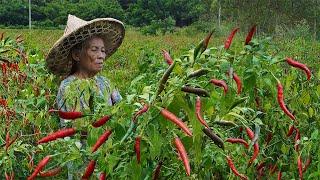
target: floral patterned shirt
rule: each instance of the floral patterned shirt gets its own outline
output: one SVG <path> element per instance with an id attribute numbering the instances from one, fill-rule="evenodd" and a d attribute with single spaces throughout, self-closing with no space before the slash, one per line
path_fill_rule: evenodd
<path id="1" fill-rule="evenodd" d="M 88 89 L 95 92 L 100 101 L 104 102 L 111 106 L 120 101 L 122 98 L 120 94 L 117 90 L 112 88 L 108 79 L 102 76 L 96 76 L 91 79 L 79 79 L 73 75 L 69 76 L 61 82 L 56 98 L 57 108 L 63 111 L 70 111 L 75 110 L 82 111 L 89 108 L 89 104 Z M 61 122 L 61 126 L 65 126 L 65 120 L 60 118 Z M 84 82 L 85 86 L 81 86 Z"/>

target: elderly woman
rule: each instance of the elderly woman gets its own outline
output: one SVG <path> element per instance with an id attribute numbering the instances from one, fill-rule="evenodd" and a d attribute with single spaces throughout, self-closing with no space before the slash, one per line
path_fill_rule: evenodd
<path id="1" fill-rule="evenodd" d="M 83 83 L 87 83 L 91 96 L 91 91 L 96 95 L 100 103 L 108 105 L 113 105 L 121 100 L 121 96 L 117 90 L 112 87 L 108 79 L 102 76 L 97 75 L 103 68 L 104 61 L 114 53 L 121 44 L 124 37 L 124 33 L 125 31 L 122 22 L 112 18 L 100 18 L 89 21 L 85 21 L 72 15 L 69 15 L 64 34 L 53 46 L 46 58 L 47 67 L 50 72 L 65 79 L 61 83 L 56 98 L 57 108 L 66 111 L 84 111 L 91 109 L 89 99 L 83 89 Z M 73 174 L 77 179 L 80 175 L 71 171 L 79 171 L 75 166 L 69 163 L 68 168 L 68 179 L 73 179 Z M 60 118 L 62 127 L 70 126 L 74 123 Z"/>

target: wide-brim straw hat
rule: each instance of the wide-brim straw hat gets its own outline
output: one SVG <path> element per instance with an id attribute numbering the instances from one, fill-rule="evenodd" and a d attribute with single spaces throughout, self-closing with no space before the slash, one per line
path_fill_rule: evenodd
<path id="1" fill-rule="evenodd" d="M 71 71 L 73 64 L 72 56 L 70 54 L 70 50 L 77 44 L 82 42 L 88 38 L 97 35 L 103 38 L 105 47 L 106 58 L 110 57 L 117 49 L 121 44 L 123 40 L 125 33 L 124 25 L 121 21 L 111 18 L 98 18 L 90 21 L 86 21 L 79 18 L 73 15 L 69 15 L 66 27 L 63 35 L 53 46 L 50 50 L 46 58 L 46 64 L 49 71 L 56 75 L 65 76 L 69 75 Z"/>

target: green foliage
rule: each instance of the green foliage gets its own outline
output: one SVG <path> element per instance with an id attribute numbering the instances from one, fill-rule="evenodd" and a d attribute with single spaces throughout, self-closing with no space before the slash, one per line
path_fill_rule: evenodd
<path id="1" fill-rule="evenodd" d="M 5 145 L 6 132 L 10 133 L 10 140 L 16 133 L 22 136 L 6 151 L 3 145 L 0 149 L 0 175 L 2 179 L 4 173 L 14 171 L 16 178 L 23 179 L 33 172 L 30 158 L 36 164 L 47 155 L 54 155 L 45 170 L 61 165 L 64 169 L 56 179 L 65 179 L 67 175 L 67 163 L 73 163 L 75 168 L 83 170 L 89 160 L 97 159 L 96 173 L 106 171 L 110 179 L 149 179 L 160 160 L 164 163 L 159 176 L 170 179 L 185 179 L 186 175 L 182 161 L 178 159 L 175 146 L 172 141 L 175 136 L 180 137 L 189 157 L 191 166 L 191 179 L 235 179 L 226 162 L 225 154 L 231 156 L 238 170 L 252 179 L 257 177 L 256 166 L 261 162 L 277 166 L 283 173 L 283 179 L 298 179 L 297 158 L 300 154 L 304 162 L 311 155 L 312 163 L 304 174 L 305 178 L 316 178 L 319 173 L 318 165 L 320 160 L 318 152 L 318 130 L 320 126 L 318 120 L 320 89 L 318 82 L 320 75 L 318 71 L 318 54 L 320 47 L 319 43 L 298 37 L 291 39 L 255 38 L 248 45 L 244 46 L 241 34 L 237 34 L 230 49 L 226 50 L 222 45 L 224 37 L 214 37 L 208 48 L 201 54 L 194 56 L 194 45 L 189 41 L 199 41 L 199 37 L 192 39 L 178 35 L 170 35 L 146 37 L 132 31 L 127 31 L 126 39 L 122 47 L 106 62 L 107 66 L 103 74 L 112 77 L 124 98 L 120 103 L 108 108 L 99 108 L 102 103 L 96 100 L 94 115 L 75 120 L 74 127 L 78 123 L 88 131 L 87 140 L 82 139 L 79 132 L 71 138 L 61 139 L 37 146 L 36 141 L 48 134 L 57 130 L 59 120 L 56 114 L 47 114 L 48 109 L 54 105 L 55 95 L 59 80 L 46 72 L 44 65 L 44 57 L 42 52 L 34 48 L 34 46 L 49 48 L 49 43 L 40 38 L 41 32 L 37 30 L 38 36 L 27 35 L 28 48 L 10 38 L 4 38 L 0 43 L 0 59 L 7 59 L 11 63 L 18 63 L 19 70 L 9 68 L 7 76 L 9 80 L 7 84 L 1 70 L 1 98 L 7 101 L 8 107 L 0 106 L 0 112 L 15 112 L 16 116 L 7 117 L 1 113 L 1 144 Z M 260 153 L 250 168 L 246 166 L 252 154 L 252 149 L 246 149 L 241 145 L 225 143 L 225 150 L 220 149 L 204 134 L 195 114 L 195 95 L 180 91 L 183 85 L 205 88 L 210 94 L 210 98 L 201 98 L 202 104 L 201 115 L 217 135 L 224 140 L 230 137 L 240 137 L 250 142 L 244 131 L 239 131 L 239 128 L 261 126 L 258 142 L 260 146 Z M 160 79 L 168 67 L 160 53 L 162 48 L 170 49 L 172 58 L 176 61 L 176 65 L 169 77 L 164 89 L 157 99 L 151 99 L 158 89 Z M 193 137 L 188 137 L 175 125 L 159 114 L 159 107 L 165 107 L 186 123 L 193 133 Z M 291 121 L 282 111 L 277 102 L 276 76 L 284 86 L 285 103 L 295 115 L 298 123 Z M 313 73 L 311 80 L 307 81 L 304 73 L 288 65 L 282 61 L 285 56 L 291 56 L 309 66 Z M 130 127 L 132 116 L 146 103 L 150 105 L 149 110 L 138 118 L 135 128 L 124 142 L 119 143 Z M 90 153 L 91 147 L 106 129 L 112 129 L 112 135 L 95 154 Z M 233 79 L 225 73 L 232 68 L 243 81 L 243 90 L 240 95 L 236 95 L 237 87 Z M 106 114 L 113 114 L 112 118 L 103 128 L 92 128 L 91 123 Z M 230 86 L 225 96 L 221 88 L 207 83 L 211 78 L 222 79 Z M 137 163 L 134 148 L 134 138 L 138 135 L 142 137 L 141 148 L 141 164 Z M 295 142 L 294 137 L 286 138 L 288 127 L 293 124 L 298 128 L 301 134 L 301 139 Z M 201 68 L 211 69 L 209 73 L 196 78 L 187 78 L 188 74 Z M 235 127 L 224 127 L 215 123 L 220 120 L 227 120 L 236 123 Z M 89 96 L 92 82 L 83 81 L 82 87 L 86 90 L 86 100 Z M 52 31 L 45 31 L 41 33 L 50 32 L 51 39 L 57 38 L 60 32 Z M 70 89 L 72 100 L 77 94 L 74 89 Z M 266 140 L 270 132 L 273 136 L 268 145 Z M 300 151 L 296 152 L 294 148 L 295 143 L 299 143 Z M 276 178 L 276 174 L 268 174 L 268 178 Z M 21 49 L 21 54 L 14 49 Z M 257 97 L 261 103 L 257 105 Z M 22 53 L 27 56 L 27 62 Z M 243 98 L 242 103 L 236 103 Z"/>

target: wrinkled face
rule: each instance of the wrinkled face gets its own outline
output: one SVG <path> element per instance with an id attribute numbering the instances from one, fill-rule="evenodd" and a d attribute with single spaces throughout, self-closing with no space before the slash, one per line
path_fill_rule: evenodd
<path id="1" fill-rule="evenodd" d="M 81 71 L 82 73 L 89 74 L 95 74 L 101 71 L 103 67 L 103 63 L 106 57 L 104 42 L 101 38 L 97 37 L 92 37 L 94 38 L 89 39 L 87 43 L 85 45 L 79 56 L 78 71 Z"/>

